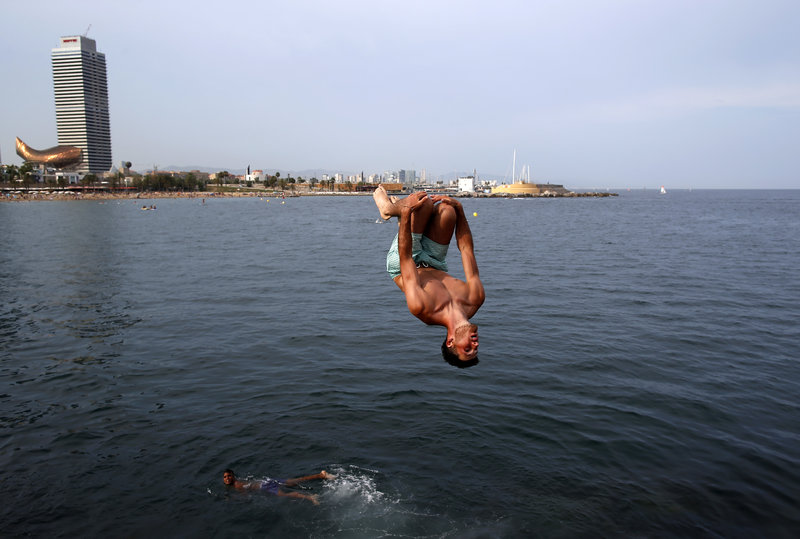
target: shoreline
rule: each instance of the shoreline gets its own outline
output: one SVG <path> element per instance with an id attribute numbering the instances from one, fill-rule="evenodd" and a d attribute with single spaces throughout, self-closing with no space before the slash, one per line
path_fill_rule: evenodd
<path id="1" fill-rule="evenodd" d="M 285 193 L 278 191 L 248 191 L 244 192 L 218 191 L 206 191 L 178 192 L 164 191 L 142 192 L 111 192 L 99 191 L 79 192 L 71 191 L 63 192 L 43 190 L 39 191 L 5 190 L 0 196 L 0 201 L 7 202 L 83 200 L 135 200 L 172 199 L 186 198 L 197 199 L 228 198 L 289 198 L 330 196 L 331 197 L 354 196 L 372 196 L 372 192 L 332 192 L 334 191 Z M 582 193 L 570 192 L 565 194 L 531 195 L 516 195 L 480 193 L 457 193 L 448 195 L 456 198 L 566 198 L 605 197 L 618 196 L 618 193 L 602 192 L 588 192 Z"/>

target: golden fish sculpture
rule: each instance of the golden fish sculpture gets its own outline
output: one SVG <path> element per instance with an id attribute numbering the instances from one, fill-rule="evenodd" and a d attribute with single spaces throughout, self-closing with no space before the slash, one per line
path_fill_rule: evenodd
<path id="1" fill-rule="evenodd" d="M 79 164 L 82 160 L 82 149 L 74 146 L 59 145 L 45 150 L 36 150 L 30 147 L 17 137 L 16 140 L 16 153 L 26 161 L 36 164 L 42 164 L 46 166 L 57 168 L 67 168 Z"/>

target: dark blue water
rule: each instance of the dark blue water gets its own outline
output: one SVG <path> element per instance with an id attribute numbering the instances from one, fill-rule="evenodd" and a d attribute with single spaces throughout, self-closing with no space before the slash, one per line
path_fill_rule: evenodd
<path id="1" fill-rule="evenodd" d="M 638 191 L 601 199 L 463 200 L 471 221 L 487 301 L 474 320 L 481 328 L 481 364 L 461 371 L 446 364 L 438 351 L 445 331 L 423 325 L 408 313 L 401 293 L 384 272 L 384 258 L 396 225 L 379 223 L 371 198 L 230 199 L 157 201 L 157 211 L 140 211 L 141 201 L 3 203 L 0 211 L 0 535 L 165 537 L 529 537 L 621 536 L 794 537 L 800 529 L 800 280 L 800 191 Z M 266 495 L 231 495 L 221 487 L 221 471 L 228 466 L 244 477 L 292 477 L 324 469 L 338 474 L 336 481 L 310 483 L 303 492 L 319 494 L 320 506 Z M 450 264 L 463 276 L 453 244 Z"/>

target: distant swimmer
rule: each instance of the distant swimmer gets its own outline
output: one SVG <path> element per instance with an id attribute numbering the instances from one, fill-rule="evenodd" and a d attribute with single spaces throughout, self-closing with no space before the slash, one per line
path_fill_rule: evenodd
<path id="1" fill-rule="evenodd" d="M 447 196 L 429 196 L 424 192 L 416 192 L 403 199 L 390 198 L 383 187 L 379 186 L 372 195 L 383 219 L 398 217 L 399 229 L 387 255 L 387 270 L 398 287 L 404 292 L 409 310 L 415 316 L 426 324 L 445 326 L 447 333 L 441 349 L 447 363 L 460 367 L 468 367 L 476 364 L 479 343 L 477 326 L 469 321 L 486 299 L 474 253 L 473 238 L 462 206 L 459 201 Z M 451 238 L 455 235 L 465 275 L 464 281 L 447 274 L 446 256 Z"/>
<path id="2" fill-rule="evenodd" d="M 321 479 L 333 480 L 337 477 L 323 470 L 317 474 L 297 478 L 287 479 L 274 479 L 254 480 L 243 482 L 237 479 L 232 469 L 226 469 L 223 473 L 223 482 L 227 487 L 245 491 L 255 491 L 264 492 L 280 496 L 309 500 L 317 506 L 319 503 L 316 495 L 308 495 L 292 491 L 287 491 L 282 487 L 291 487 L 303 482 Z"/>

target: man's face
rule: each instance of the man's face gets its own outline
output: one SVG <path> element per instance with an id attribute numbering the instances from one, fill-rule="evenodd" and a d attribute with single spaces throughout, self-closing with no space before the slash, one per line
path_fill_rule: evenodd
<path id="1" fill-rule="evenodd" d="M 473 360 L 477 356 L 479 344 L 478 331 L 478 327 L 474 324 L 469 323 L 459 327 L 455 330 L 454 339 L 454 345 L 457 354 L 460 360 L 465 361 Z"/>
<path id="2" fill-rule="evenodd" d="M 235 478 L 234 474 L 229 472 L 225 472 L 223 475 L 223 483 L 226 485 L 233 485 L 235 482 Z"/>

